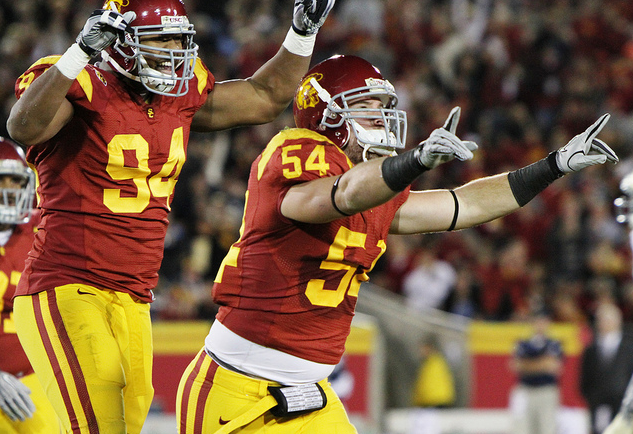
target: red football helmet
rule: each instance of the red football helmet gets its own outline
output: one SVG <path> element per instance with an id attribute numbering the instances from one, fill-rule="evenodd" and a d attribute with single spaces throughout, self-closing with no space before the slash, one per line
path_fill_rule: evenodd
<path id="1" fill-rule="evenodd" d="M 33 207 L 33 202 L 35 190 L 35 177 L 34 173 L 28 166 L 25 159 L 24 152 L 17 144 L 6 138 L 0 137 L 0 179 L 6 175 L 20 181 L 20 188 L 8 188 L 0 187 L 0 223 L 5 224 L 20 224 L 28 222 L 30 218 L 30 213 Z"/>
<path id="2" fill-rule="evenodd" d="M 117 41 L 101 53 L 102 58 L 121 74 L 133 80 L 141 82 L 145 88 L 154 93 L 170 96 L 180 96 L 188 93 L 188 82 L 194 75 L 194 69 L 197 58 L 198 46 L 193 42 L 194 28 L 190 23 L 182 0 L 106 0 L 102 9 L 109 9 L 114 5 L 120 14 L 130 11 L 136 12 L 136 17 L 130 24 L 133 30 L 133 34 L 126 33 L 125 42 Z M 182 49 L 157 48 L 142 43 L 141 38 L 147 36 L 164 36 L 167 35 L 182 35 Z M 148 66 L 146 56 L 161 60 L 161 69 L 170 68 L 171 72 L 165 73 Z"/>
<path id="3" fill-rule="evenodd" d="M 407 127 L 406 112 L 395 108 L 398 100 L 393 85 L 383 77 L 379 70 L 370 63 L 359 57 L 338 55 L 330 58 L 314 66 L 303 79 L 295 95 L 293 106 L 294 117 L 297 127 L 310 129 L 326 136 L 342 149 L 347 145 L 351 133 L 355 134 L 359 145 L 364 148 L 363 157 L 366 161 L 367 151 L 389 156 L 396 153 L 395 149 L 405 148 Z M 362 108 L 358 109 L 350 108 L 351 102 L 374 97 L 382 101 L 384 107 L 377 109 Z M 381 119 L 384 128 L 367 130 L 357 123 L 355 119 Z"/>

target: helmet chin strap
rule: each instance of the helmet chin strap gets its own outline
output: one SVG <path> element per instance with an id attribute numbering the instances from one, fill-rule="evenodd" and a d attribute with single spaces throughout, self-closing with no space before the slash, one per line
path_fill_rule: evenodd
<path id="1" fill-rule="evenodd" d="M 102 60 L 113 68 L 119 73 L 129 79 L 135 81 L 139 82 L 141 81 L 139 77 L 135 75 L 130 73 L 124 69 L 115 61 L 111 57 L 106 51 L 102 51 L 101 54 Z"/>
<path id="2" fill-rule="evenodd" d="M 162 92 L 169 92 L 175 87 L 176 81 L 169 75 L 160 72 L 150 67 L 147 61 L 143 55 L 139 55 L 138 58 L 141 67 L 140 72 L 150 73 L 146 75 L 139 74 L 140 81 L 151 90 L 156 90 Z"/>
<path id="3" fill-rule="evenodd" d="M 363 160 L 367 162 L 367 152 L 372 152 L 384 156 L 393 156 L 397 155 L 395 149 L 386 146 L 387 143 L 396 141 L 395 135 L 389 131 L 389 136 L 387 136 L 387 132 L 384 128 L 375 130 L 368 130 L 359 124 L 354 120 L 349 120 L 348 122 L 353 128 L 359 146 L 363 147 Z M 381 143 L 385 144 L 385 148 L 375 144 L 377 143 Z"/>

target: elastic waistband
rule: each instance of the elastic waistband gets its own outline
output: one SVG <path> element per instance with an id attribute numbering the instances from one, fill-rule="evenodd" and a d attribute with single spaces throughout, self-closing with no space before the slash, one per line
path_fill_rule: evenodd
<path id="1" fill-rule="evenodd" d="M 234 390 L 240 393 L 258 398 L 262 398 L 269 395 L 268 387 L 273 386 L 277 387 L 282 385 L 276 382 L 255 378 L 238 373 L 225 368 L 213 360 L 212 364 L 217 366 L 213 380 L 214 384 Z M 327 387 L 328 379 L 327 378 L 317 382 L 323 388 Z"/>

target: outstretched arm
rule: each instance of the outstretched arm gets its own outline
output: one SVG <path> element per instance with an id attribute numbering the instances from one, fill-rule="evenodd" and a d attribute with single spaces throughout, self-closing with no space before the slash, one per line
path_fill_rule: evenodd
<path id="1" fill-rule="evenodd" d="M 452 110 L 443 127 L 434 130 L 429 138 L 412 150 L 398 156 L 376 159 L 358 164 L 341 176 L 322 178 L 293 186 L 287 193 L 282 203 L 281 212 L 286 218 L 308 223 L 325 223 L 349 215 L 364 211 L 384 203 L 393 198 L 423 172 L 455 158 L 466 160 L 472 158 L 477 145 L 473 142 L 462 141 L 454 134 L 456 129 L 461 110 L 457 107 Z"/>
<path id="2" fill-rule="evenodd" d="M 453 190 L 437 190 L 411 193 L 408 200 L 399 210 L 392 223 L 391 232 L 401 234 L 432 232 L 472 227 L 509 214 L 527 203 L 556 179 L 568 173 L 574 172 L 595 164 L 603 164 L 608 161 L 615 163 L 619 160 L 615 153 L 603 142 L 595 137 L 608 121 L 609 115 L 604 115 L 583 133 L 576 136 L 563 147 L 552 153 L 546 158 L 524 168 L 511 172 L 478 179 Z"/>
<path id="3" fill-rule="evenodd" d="M 243 125 L 262 124 L 274 120 L 291 102 L 299 82 L 308 70 L 317 33 L 333 6 L 336 0 L 295 0 L 292 27 L 277 54 L 256 71 L 251 78 L 223 81 L 217 83 L 203 107 L 194 116 L 192 127 L 195 131 L 211 131 L 231 128 Z"/>

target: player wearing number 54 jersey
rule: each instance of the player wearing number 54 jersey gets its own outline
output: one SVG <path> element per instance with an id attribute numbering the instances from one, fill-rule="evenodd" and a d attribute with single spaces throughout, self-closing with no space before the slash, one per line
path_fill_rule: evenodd
<path id="1" fill-rule="evenodd" d="M 158 276 L 173 190 L 185 159 L 190 130 L 203 132 L 271 121 L 290 103 L 297 83 L 307 70 L 317 33 L 335 0 L 295 0 L 292 27 L 277 54 L 247 79 L 218 82 L 197 55 L 194 30 L 181 0 L 107 0 L 102 8 L 93 12 L 72 46 L 61 56 L 43 58 L 26 71 L 16 82 L 17 101 L 6 124 L 13 139 L 29 147 L 27 157 L 39 178 L 38 197 L 42 220 L 15 296 L 16 331 L 67 433 L 140 433 L 152 399 L 152 340 L 149 307 Z"/>
<path id="2" fill-rule="evenodd" d="M 355 56 L 335 56 L 313 67 L 303 79 L 294 97 L 295 129 L 286 129 L 275 136 L 251 167 L 240 239 L 231 247 L 217 274 L 212 297 L 221 306 L 202 349 L 187 368 L 180 382 L 177 402 L 180 434 L 227 433 L 277 433 L 344 434 L 356 432 L 338 398 L 326 379 L 342 357 L 361 284 L 386 248 L 387 235 L 433 232 L 466 228 L 500 217 L 518 209 L 561 175 L 595 164 L 618 160 L 616 154 L 596 136 L 607 120 L 607 115 L 545 159 L 515 171 L 474 180 L 454 190 L 410 191 L 410 184 L 424 172 L 452 159 L 469 160 L 478 145 L 455 136 L 460 109 L 454 108 L 444 126 L 433 131 L 429 138 L 411 150 L 397 155 L 396 150 L 405 146 L 407 124 L 405 112 L 396 108 L 398 98 L 392 85 L 369 63 Z"/>

